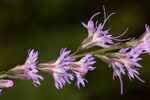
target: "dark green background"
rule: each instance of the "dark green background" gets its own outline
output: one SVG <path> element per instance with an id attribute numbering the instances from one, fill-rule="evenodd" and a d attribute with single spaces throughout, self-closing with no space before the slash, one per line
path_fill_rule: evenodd
<path id="1" fill-rule="evenodd" d="M 0 0 L 0 70 L 6 70 L 11 68 L 19 64 L 23 64 L 26 58 L 28 49 L 33 48 L 39 51 L 39 62 L 45 62 L 56 59 L 58 57 L 60 49 L 65 47 L 74 51 L 81 42 L 87 35 L 87 30 L 81 25 L 81 21 L 87 22 L 92 15 L 93 14 L 98 11 L 102 11 L 102 5 L 104 4 L 106 8 L 107 14 L 113 11 L 118 13 L 110 19 L 105 28 L 111 28 L 111 33 L 115 36 L 124 31 L 128 26 L 129 31 L 125 38 L 131 36 L 138 36 L 145 31 L 144 24 L 150 24 L 150 0 Z M 0 100 L 115 100 L 145 100 L 150 98 L 150 56 L 144 54 L 142 62 L 140 62 L 143 66 L 140 71 L 141 75 L 140 75 L 146 82 L 143 84 L 136 80 L 130 81 L 125 77 L 123 77 L 124 83 L 124 94 L 122 97 L 120 94 L 120 84 L 117 78 L 114 82 L 112 79 L 112 69 L 107 68 L 109 67 L 104 63 L 97 59 L 96 70 L 88 73 L 86 76 L 89 82 L 85 88 L 78 89 L 74 86 L 74 82 L 70 85 L 66 85 L 62 90 L 58 90 L 54 87 L 53 80 L 51 76 L 47 74 L 41 73 L 45 78 L 45 80 L 41 81 L 41 85 L 38 89 L 32 85 L 32 81 L 28 81 L 20 80 L 15 81 L 15 86 L 9 89 L 5 89 L 3 94 L 0 96 Z M 102 16 L 97 17 L 100 21 L 104 17 Z"/>

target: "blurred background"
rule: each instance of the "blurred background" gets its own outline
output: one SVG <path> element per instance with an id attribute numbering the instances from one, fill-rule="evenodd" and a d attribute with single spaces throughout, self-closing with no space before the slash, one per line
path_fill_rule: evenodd
<path id="1" fill-rule="evenodd" d="M 81 21 L 87 22 L 94 13 L 99 11 L 102 12 L 102 5 L 105 5 L 106 10 L 107 14 L 113 12 L 117 12 L 117 14 L 112 16 L 109 21 L 104 28 L 111 28 L 111 33 L 116 36 L 123 32 L 128 26 L 129 30 L 125 37 L 138 36 L 145 31 L 145 24 L 150 24 L 150 5 L 149 7 L 150 1 L 148 0 L 0 0 L 0 71 L 7 70 L 19 64 L 23 64 L 26 59 L 28 49 L 33 48 L 39 51 L 39 62 L 45 62 L 56 59 L 58 57 L 60 49 L 65 47 L 74 51 L 75 51 L 78 46 L 87 35 L 87 30 L 81 25 Z M 45 78 L 45 81 L 41 81 L 41 85 L 37 88 L 32 85 L 32 81 L 15 80 L 15 86 L 9 89 L 5 89 L 3 94 L 0 96 L 0 100 L 114 100 L 138 100 L 150 98 L 150 61 L 150 56 L 144 54 L 143 58 L 145 59 L 140 62 L 143 66 L 140 71 L 141 75 L 140 74 L 141 78 L 145 80 L 144 84 L 137 80 L 129 81 L 127 77 L 123 77 L 124 85 L 124 94 L 122 97 L 120 94 L 120 84 L 117 78 L 114 82 L 112 79 L 112 69 L 108 68 L 107 64 L 104 63 L 97 59 L 96 70 L 88 73 L 86 77 L 89 81 L 85 88 L 78 89 L 74 86 L 74 82 L 70 85 L 66 85 L 63 89 L 57 90 L 54 86 L 54 82 L 51 76 L 47 74 L 41 73 Z M 99 21 L 103 21 L 103 14 L 97 17 L 96 17 Z"/>

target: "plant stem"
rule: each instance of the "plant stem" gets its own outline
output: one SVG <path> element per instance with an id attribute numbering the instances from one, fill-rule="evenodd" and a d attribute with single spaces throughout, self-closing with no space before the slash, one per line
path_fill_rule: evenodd
<path id="1" fill-rule="evenodd" d="M 0 77 L 0 79 L 7 77 L 7 75 L 5 74 L 1 74 Z"/>
<path id="2" fill-rule="evenodd" d="M 93 51 L 80 54 L 72 56 L 74 58 L 78 58 L 86 55 L 87 54 L 95 54 L 100 53 L 98 54 L 104 53 L 110 51 L 119 49 L 129 47 L 134 47 L 138 44 L 137 43 L 136 41 L 132 41 L 130 42 L 122 43 L 122 44 L 114 46 L 107 48 L 97 50 Z"/>

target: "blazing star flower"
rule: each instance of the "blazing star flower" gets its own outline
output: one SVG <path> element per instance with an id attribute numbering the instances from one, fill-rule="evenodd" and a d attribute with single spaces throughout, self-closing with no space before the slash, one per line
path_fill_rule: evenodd
<path id="1" fill-rule="evenodd" d="M 115 43 L 112 42 L 113 37 L 112 39 L 112 35 L 108 35 L 109 31 L 109 29 L 105 30 L 103 30 L 105 24 L 110 17 L 114 14 L 116 13 L 112 13 L 107 17 L 106 18 L 105 7 L 104 9 L 104 22 L 99 24 L 100 25 L 96 25 L 98 24 L 98 21 L 96 21 L 96 24 L 94 24 L 93 19 L 94 17 L 100 14 L 100 12 L 95 13 L 90 19 L 88 22 L 88 24 L 85 24 L 83 21 L 82 24 L 88 31 L 88 33 L 89 33 L 87 38 L 82 42 L 81 47 L 82 48 L 89 48 L 95 46 L 99 46 L 103 48 L 107 48 L 111 46 L 113 46 L 111 45 Z"/>
<path id="2" fill-rule="evenodd" d="M 13 86 L 14 84 L 15 83 L 11 80 L 7 80 L 1 79 L 0 82 L 0 95 L 2 93 L 2 89 L 5 88 L 9 88 Z"/>
<path id="3" fill-rule="evenodd" d="M 25 64 L 21 65 L 18 66 L 12 69 L 7 73 L 8 75 L 8 77 L 13 78 L 27 80 L 32 80 L 34 85 L 36 86 L 41 84 L 40 83 L 38 79 L 39 79 L 43 80 L 44 78 L 40 75 L 37 74 L 38 71 L 36 67 L 38 56 L 38 52 L 34 52 L 33 48 L 32 50 L 29 50 L 28 55 L 28 57 L 26 61 L 25 60 Z"/>
<path id="4" fill-rule="evenodd" d="M 120 81 L 121 87 L 121 94 L 123 94 L 123 83 L 121 77 L 121 75 L 125 75 L 126 74 L 125 72 L 127 69 L 129 79 L 131 80 L 135 78 L 137 78 L 139 81 L 144 82 L 141 78 L 140 80 L 138 69 L 142 67 L 138 62 L 139 61 L 143 59 L 139 57 L 143 52 L 143 49 L 139 46 L 136 47 L 131 49 L 130 52 L 128 52 L 129 48 L 124 48 L 119 51 L 120 54 L 115 54 L 115 58 L 109 63 L 109 67 L 112 67 L 114 71 L 113 74 L 113 80 L 116 77 L 118 77 Z"/>
<path id="5" fill-rule="evenodd" d="M 141 48 L 143 48 L 144 53 L 149 53 L 150 55 L 150 30 L 149 25 L 146 24 L 145 26 L 146 30 L 146 32 L 144 36 L 140 41 L 139 46 L 141 46 Z"/>
<path id="6" fill-rule="evenodd" d="M 72 52 L 70 50 L 66 51 L 66 48 L 62 49 L 61 48 L 60 55 L 60 56 L 55 62 L 45 63 L 40 64 L 40 66 L 43 66 L 39 68 L 41 71 L 47 72 L 53 75 L 53 77 L 55 81 L 55 87 L 58 89 L 63 88 L 63 85 L 67 84 L 65 83 L 71 84 L 70 80 L 73 80 L 74 79 L 73 75 L 67 72 L 69 69 L 69 63 L 70 65 L 72 61 L 73 61 L 75 60 L 68 55 Z"/>
<path id="7" fill-rule="evenodd" d="M 79 89 L 80 87 L 80 83 L 84 88 L 85 86 L 85 82 L 89 82 L 84 78 L 83 77 L 88 71 L 88 70 L 92 71 L 96 68 L 92 66 L 92 65 L 97 62 L 94 61 L 94 57 L 90 54 L 87 54 L 86 56 L 81 59 L 81 60 L 77 62 L 73 62 L 71 65 L 71 69 L 74 74 L 75 72 L 75 74 L 77 78 L 76 85 Z"/>

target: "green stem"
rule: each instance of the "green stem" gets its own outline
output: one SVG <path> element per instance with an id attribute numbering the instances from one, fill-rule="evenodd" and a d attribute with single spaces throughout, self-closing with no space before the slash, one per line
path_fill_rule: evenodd
<path id="1" fill-rule="evenodd" d="M 138 44 L 137 43 L 136 41 L 131 41 L 133 42 L 129 42 L 123 43 L 119 45 L 114 46 L 107 48 L 97 50 L 93 51 L 80 54 L 79 54 L 71 57 L 76 58 L 77 58 L 85 56 L 87 54 L 95 54 L 100 53 L 98 54 L 104 53 L 109 51 L 116 50 L 123 48 L 130 47 L 134 47 Z"/>
<path id="2" fill-rule="evenodd" d="M 7 75 L 5 74 L 1 74 L 0 77 L 0 79 L 7 77 Z"/>
<path id="3" fill-rule="evenodd" d="M 70 55 L 73 56 L 79 52 L 80 50 L 81 52 L 80 46 L 75 52 Z"/>

